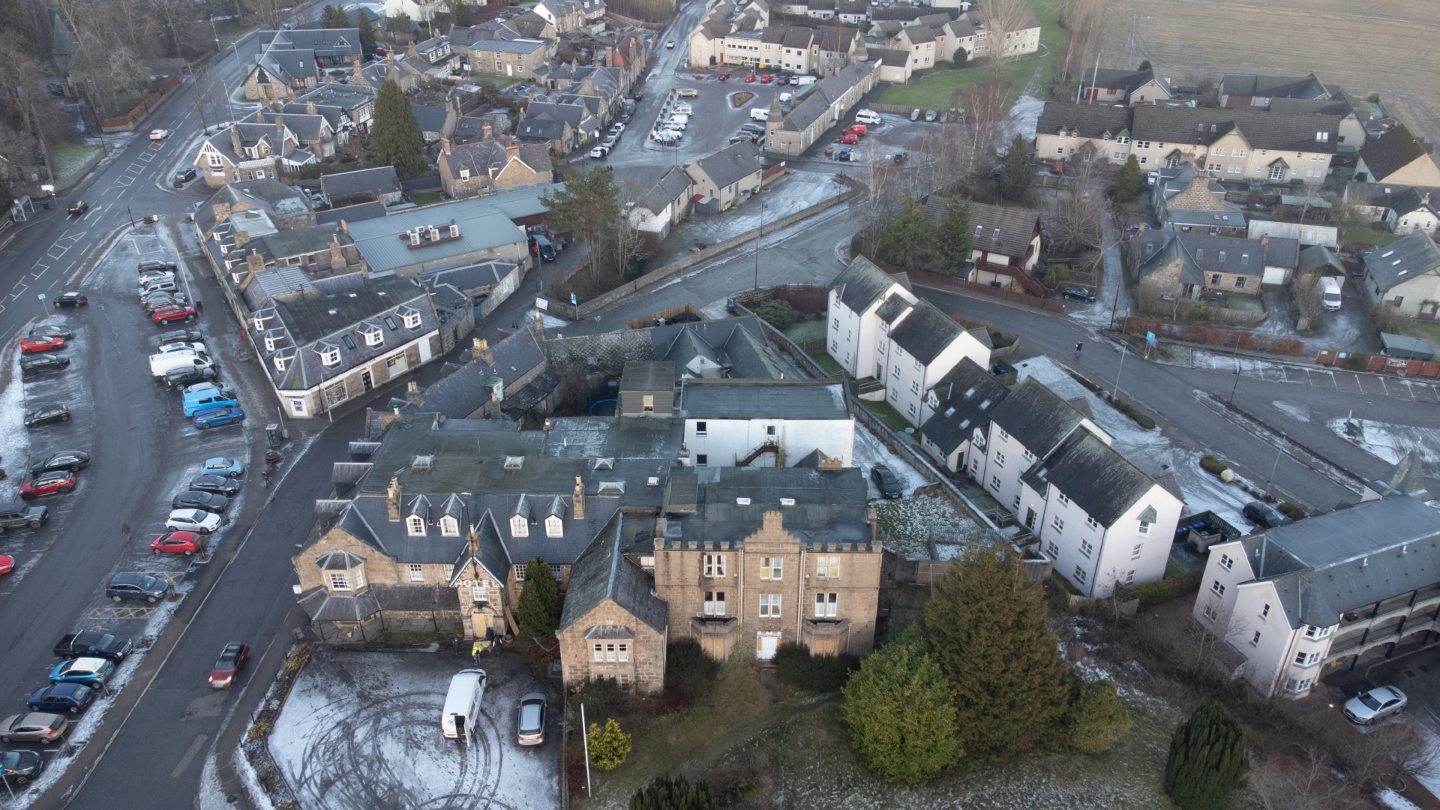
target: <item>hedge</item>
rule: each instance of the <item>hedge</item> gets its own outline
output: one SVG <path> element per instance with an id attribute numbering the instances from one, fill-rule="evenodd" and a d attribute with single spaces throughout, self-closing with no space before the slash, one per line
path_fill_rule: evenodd
<path id="1" fill-rule="evenodd" d="M 1205 455 L 1201 457 L 1199 464 L 1201 468 L 1205 471 L 1213 475 L 1219 476 L 1225 469 L 1228 469 L 1228 464 L 1219 458 L 1209 455 Z"/>
<path id="2" fill-rule="evenodd" d="M 1189 572 L 1155 582 L 1143 584 L 1135 587 L 1133 592 L 1143 608 L 1151 607 L 1197 591 L 1203 577 L 1203 570 Z"/>

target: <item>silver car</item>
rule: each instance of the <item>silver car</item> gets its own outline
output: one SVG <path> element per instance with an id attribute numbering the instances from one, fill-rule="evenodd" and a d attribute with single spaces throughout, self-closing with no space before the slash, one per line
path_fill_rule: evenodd
<path id="1" fill-rule="evenodd" d="M 1348 700 L 1343 707 L 1343 713 L 1351 722 L 1362 725 L 1371 724 L 1397 713 L 1405 708 L 1408 702 L 1407 696 L 1400 690 L 1392 686 L 1380 686 L 1362 693 Z"/>
<path id="2" fill-rule="evenodd" d="M 64 737 L 69 727 L 68 719 L 60 715 L 48 713 L 32 712 L 8 717 L 0 722 L 0 743 L 21 742 L 37 742 L 49 744 Z"/>
<path id="3" fill-rule="evenodd" d="M 543 744 L 546 715 L 546 702 L 543 694 L 536 692 L 524 694 L 521 699 L 517 720 L 517 743 L 522 746 L 533 746 Z"/>

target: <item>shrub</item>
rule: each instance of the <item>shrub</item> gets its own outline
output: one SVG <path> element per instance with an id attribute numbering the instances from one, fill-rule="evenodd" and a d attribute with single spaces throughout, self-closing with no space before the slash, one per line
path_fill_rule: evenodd
<path id="1" fill-rule="evenodd" d="M 269 721 L 257 721 L 249 730 L 247 735 L 250 740 L 259 740 L 267 738 L 273 730 L 273 723 Z"/>
<path id="2" fill-rule="evenodd" d="M 560 615 L 560 601 L 558 585 L 549 564 L 542 558 L 537 556 L 527 564 L 524 583 L 517 609 L 517 618 L 520 629 L 531 638 L 548 640 L 554 637 Z"/>
<path id="3" fill-rule="evenodd" d="M 623 713 L 629 708 L 631 696 L 615 678 L 596 678 L 573 687 L 571 694 L 576 704 L 583 703 L 589 718 L 606 718 Z"/>
<path id="4" fill-rule="evenodd" d="M 1044 271 L 1042 281 L 1046 287 L 1053 289 L 1059 284 L 1068 280 L 1069 276 L 1069 269 L 1066 265 L 1058 263 L 1052 263 L 1047 265 Z"/>
<path id="5" fill-rule="evenodd" d="M 1086 683 L 1077 679 L 1073 682 L 1069 708 L 1066 719 L 1067 742 L 1071 748 L 1086 753 L 1102 753 L 1109 750 L 1131 730 L 1131 720 L 1127 710 L 1119 698 L 1114 683 L 1107 681 Z"/>
<path id="6" fill-rule="evenodd" d="M 1280 512 L 1293 520 L 1300 520 L 1307 516 L 1305 510 L 1297 504 L 1288 501 L 1279 503 L 1275 508 Z"/>
<path id="7" fill-rule="evenodd" d="M 1142 427 L 1148 430 L 1156 428 L 1156 422 L 1151 416 L 1132 404 L 1123 402 L 1117 404 L 1118 409 Z"/>
<path id="8" fill-rule="evenodd" d="M 1240 783 L 1245 767 L 1244 735 L 1234 720 L 1222 706 L 1211 704 L 1201 708 L 1178 727 L 1172 739 L 1164 775 L 1164 788 L 1183 810 L 1220 810 L 1226 806 L 1230 793 Z"/>
<path id="9" fill-rule="evenodd" d="M 1209 455 L 1205 455 L 1201 457 L 1199 464 L 1202 470 L 1213 475 L 1218 476 L 1227 469 L 1229 465 L 1224 461 L 1216 457 Z"/>
<path id="10" fill-rule="evenodd" d="M 766 301 L 754 310 L 757 315 L 780 331 L 786 331 L 794 322 L 794 313 L 793 308 L 789 302 L 782 299 L 772 299 Z"/>
<path id="11" fill-rule="evenodd" d="M 993 348 L 999 349 L 1008 347 L 1014 344 L 1016 340 L 1016 336 L 1005 333 L 993 329 L 989 329 L 989 335 L 991 342 Z"/>
<path id="12" fill-rule="evenodd" d="M 588 747 L 591 764 L 603 771 L 613 770 L 624 764 L 632 748 L 631 735 L 625 732 L 614 718 L 609 718 L 603 727 L 595 723 L 591 723 L 588 728 Z"/>
<path id="13" fill-rule="evenodd" d="M 968 61 L 969 55 L 968 51 L 963 48 L 957 48 L 952 60 L 954 67 L 958 69 L 965 67 Z"/>
<path id="14" fill-rule="evenodd" d="M 1132 593 L 1140 602 L 1140 607 L 1145 608 L 1167 602 L 1185 595 L 1194 593 L 1198 589 L 1203 576 L 1203 570 L 1190 572 L 1158 581 L 1135 586 Z"/>
<path id="15" fill-rule="evenodd" d="M 690 783 L 682 774 L 674 777 L 657 777 L 632 795 L 628 804 L 628 810 L 717 810 L 720 806 L 718 800 L 711 795 L 708 783 L 701 781 Z"/>
<path id="16" fill-rule="evenodd" d="M 705 654 L 698 642 L 692 639 L 683 639 L 671 643 L 667 646 L 665 680 L 665 689 L 674 691 L 685 703 L 692 703 L 701 698 L 709 689 L 719 670 L 719 663 Z"/>
<path id="17" fill-rule="evenodd" d="M 779 679 L 783 682 L 809 692 L 824 693 L 835 690 L 843 686 L 853 667 L 853 658 L 837 656 L 813 656 L 804 645 L 793 643 L 788 643 L 780 646 L 773 660 Z"/>
<path id="18" fill-rule="evenodd" d="M 962 752 L 958 739 L 954 693 L 935 658 L 925 652 L 922 643 L 893 643 L 868 656 L 846 686 L 841 708 L 854 749 L 887 781 L 917 782 L 932 776 L 955 762 Z"/>

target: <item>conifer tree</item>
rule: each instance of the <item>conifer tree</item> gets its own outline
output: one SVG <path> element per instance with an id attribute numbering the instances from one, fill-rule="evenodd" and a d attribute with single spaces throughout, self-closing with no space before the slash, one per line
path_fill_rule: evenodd
<path id="1" fill-rule="evenodd" d="M 423 135 L 406 96 L 396 82 L 387 80 L 381 86 L 375 104 L 371 135 L 373 154 L 378 165 L 393 165 L 401 178 L 413 177 L 425 173 L 426 165 L 423 153 L 424 145 Z"/>
<path id="2" fill-rule="evenodd" d="M 953 764 L 962 752 L 957 736 L 954 702 L 950 687 L 936 662 L 918 641 L 893 643 L 865 658 L 859 671 L 851 676 L 843 691 L 842 714 L 849 728 L 853 748 L 887 781 L 918 782 Z"/>
<path id="3" fill-rule="evenodd" d="M 538 639 L 553 637 L 557 629 L 560 615 L 560 603 L 558 587 L 550 566 L 539 556 L 527 563 L 525 571 L 525 579 L 517 608 L 517 620 L 521 630 L 528 636 Z"/>
<path id="4" fill-rule="evenodd" d="M 674 777 L 657 777 L 633 794 L 628 803 L 628 810 L 718 810 L 720 804 L 711 794 L 708 784 L 702 780 L 691 784 L 682 774 Z"/>
<path id="5" fill-rule="evenodd" d="M 1229 796 L 1242 778 L 1245 768 L 1245 746 L 1243 733 L 1235 721 L 1222 706 L 1211 704 L 1198 709 L 1188 720 L 1180 725 L 1173 736 L 1165 771 L 1164 788 L 1183 810 L 1221 810 L 1227 806 Z"/>
<path id="6" fill-rule="evenodd" d="M 959 197 L 953 197 L 948 203 L 943 221 L 935 236 L 935 263 L 938 270 L 952 276 L 959 275 L 970 258 L 970 224 L 969 217 L 970 211 L 968 201 Z"/>

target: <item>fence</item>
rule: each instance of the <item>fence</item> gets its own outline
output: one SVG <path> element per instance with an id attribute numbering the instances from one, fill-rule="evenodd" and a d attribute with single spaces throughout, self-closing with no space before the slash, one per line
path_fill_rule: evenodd
<path id="1" fill-rule="evenodd" d="M 1217 347 L 1237 351 L 1241 350 L 1279 355 L 1298 356 L 1304 351 L 1303 343 L 1295 338 L 1273 338 L 1247 331 L 1240 331 L 1196 325 L 1180 325 L 1163 322 L 1156 319 L 1130 316 L 1123 319 L 1122 330 L 1125 334 L 1144 335 L 1149 332 L 1178 341 Z"/>
<path id="2" fill-rule="evenodd" d="M 759 237 L 761 229 L 757 228 L 669 263 L 632 281 L 583 303 L 579 306 L 578 317 L 583 318 L 619 300 L 681 272 L 690 267 Z M 836 205 L 853 199 L 859 192 L 861 187 L 858 183 L 842 175 L 837 175 L 836 180 L 849 188 L 845 193 L 816 204 L 769 224 L 768 228 L 772 233 Z"/>
<path id="3" fill-rule="evenodd" d="M 178 72 L 169 74 L 157 92 L 151 92 L 134 107 L 124 115 L 103 119 L 101 123 L 102 132 L 108 133 L 129 131 L 133 131 L 138 123 L 144 119 L 162 99 L 164 94 L 168 93 L 180 84 L 180 76 Z"/>
<path id="4" fill-rule="evenodd" d="M 1318 364 L 1355 371 L 1394 374 L 1400 377 L 1416 377 L 1430 379 L 1440 378 L 1440 361 L 1399 358 L 1382 355 L 1359 354 L 1329 350 L 1320 351 L 1315 359 Z"/>

